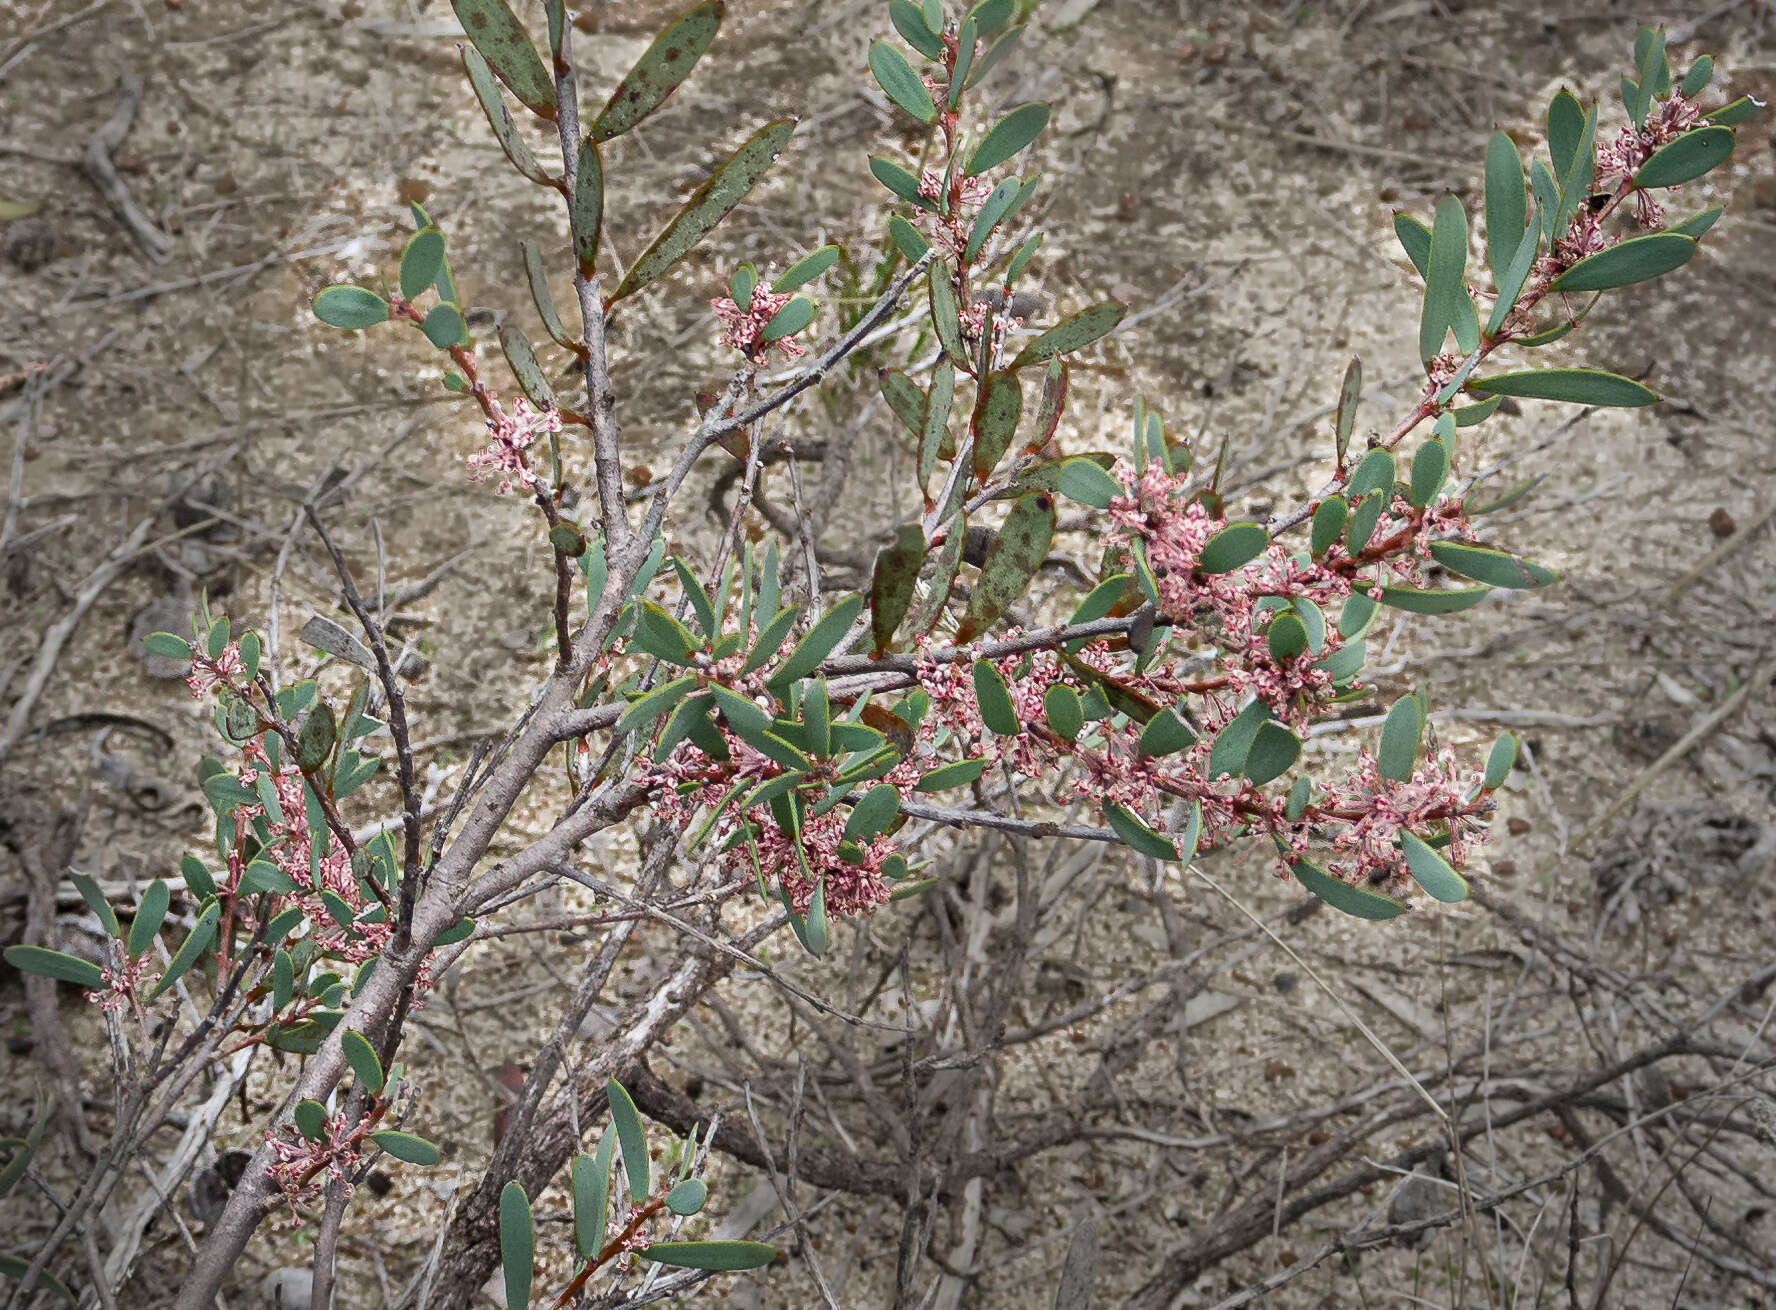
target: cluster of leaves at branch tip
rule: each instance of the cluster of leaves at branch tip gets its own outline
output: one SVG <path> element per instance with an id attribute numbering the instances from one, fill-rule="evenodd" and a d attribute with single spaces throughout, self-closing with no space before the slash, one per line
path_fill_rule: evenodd
<path id="1" fill-rule="evenodd" d="M 1397 695 L 1370 744 L 1338 762 L 1303 749 L 1310 725 L 1368 699 L 1365 636 L 1384 609 L 1440 616 L 1558 579 L 1476 532 L 1487 507 L 1469 502 L 1460 431 L 1492 419 L 1505 397 L 1633 407 L 1658 399 L 1644 382 L 1592 367 L 1500 367 L 1501 354 L 1541 349 L 1578 328 L 1606 292 L 1672 274 L 1695 256 L 1721 208 L 1667 222 L 1661 204 L 1726 161 L 1755 100 L 1704 107 L 1713 65 L 1705 56 L 1676 78 L 1660 31 L 1640 29 L 1618 129 L 1564 90 L 1547 106 L 1546 156 L 1525 161 L 1511 137 L 1494 133 L 1483 156 L 1485 269 L 1469 271 L 1469 214 L 1453 195 L 1394 228 L 1424 287 L 1417 342 L 1427 375 L 1416 404 L 1388 435 L 1357 444 L 1363 370 L 1351 360 L 1332 408 L 1330 482 L 1308 503 L 1264 522 L 1233 516 L 1223 481 L 1229 447 L 1199 452 L 1139 396 L 1126 449 L 1062 450 L 1072 362 L 1124 324 L 1122 304 L 1089 302 L 1038 325 L 1022 287 L 1042 247 L 1029 208 L 1050 107 L 1035 102 L 976 117 L 971 94 L 1021 39 L 1028 0 L 988 0 L 951 12 L 938 0 L 888 0 L 887 28 L 865 61 L 885 99 L 925 133 L 916 153 L 858 161 L 890 196 L 875 250 L 853 257 L 833 244 L 787 258 L 775 279 L 743 261 L 710 293 L 724 342 L 738 353 L 737 404 L 704 420 L 743 462 L 757 453 L 742 413 L 767 414 L 864 342 L 905 294 L 927 314 L 908 363 L 878 376 L 920 512 L 882 535 L 867 584 L 810 606 L 789 591 L 777 544 L 745 541 L 708 571 L 669 544 L 655 514 L 639 543 L 610 543 L 567 493 L 580 472 L 570 429 L 595 426 L 599 395 L 580 413 L 560 403 L 523 325 L 508 321 L 499 342 L 521 395 L 503 403 L 481 378 L 444 232 L 419 205 L 391 285 L 327 287 L 312 304 L 319 322 L 348 332 L 405 320 L 448 359 L 442 383 L 478 409 L 491 439 L 468 463 L 534 495 L 557 573 L 557 636 L 597 655 L 574 699 L 587 727 L 569 755 L 607 731 L 652 814 L 781 914 L 804 950 L 825 954 L 837 921 L 933 885 L 903 829 L 913 816 L 1020 830 L 1015 791 L 1027 782 L 1103 821 L 1074 831 L 1172 865 L 1247 837 L 1269 837 L 1281 868 L 1333 909 L 1374 921 L 1402 915 L 1411 894 L 1454 903 L 1469 894 L 1461 868 L 1512 771 L 1518 744 L 1506 733 L 1477 768 L 1432 743 L 1424 695 Z M 341 811 L 377 772 L 394 694 L 375 671 L 383 659 L 330 620 L 310 621 L 302 638 L 355 674 L 342 711 L 308 678 L 283 687 L 260 672 L 263 643 L 203 603 L 189 635 L 150 634 L 148 651 L 182 661 L 234 763 L 206 758 L 197 777 L 214 820 L 214 847 L 179 867 L 192 926 L 169 953 L 154 950 L 172 920 L 172 884 L 150 882 L 125 924 L 90 878 L 73 880 L 108 937 L 104 965 L 33 943 L 4 952 L 18 971 L 83 987 L 105 1008 L 138 1012 L 253 963 L 261 1007 L 239 1040 L 307 1057 L 326 1049 L 355 1082 L 359 1119 L 304 1099 L 267 1136 L 272 1178 L 294 1210 L 374 1153 L 424 1167 L 443 1149 L 400 1126 L 403 1068 L 347 1012 L 396 942 L 418 848 L 400 852 L 390 826 L 360 845 Z M 641 251 L 605 290 L 606 144 L 657 114 L 720 36 L 720 0 L 690 7 L 646 49 L 550 173 L 533 154 L 525 132 L 571 119 L 569 29 L 562 0 L 546 0 L 547 60 L 507 0 L 455 0 L 469 85 L 516 174 L 561 196 L 569 219 L 578 332 L 556 309 L 540 244 L 523 244 L 526 282 L 547 340 L 579 361 L 592 361 L 612 308 L 678 269 L 769 172 L 796 129 L 788 117 L 757 127 L 657 227 L 622 244 Z M 673 1142 L 654 1163 L 633 1097 L 609 1082 L 610 1127 L 571 1167 L 577 1295 L 595 1270 L 633 1258 L 705 1270 L 751 1269 L 776 1257 L 764 1243 L 678 1240 L 706 1199 L 696 1138 Z M 1104 557 L 1062 626 L 1031 627 L 1069 586 L 1044 577 L 1056 539 L 1084 522 L 1100 531 Z M 498 1204 L 508 1306 L 530 1305 L 536 1240 L 528 1196 L 512 1182 Z M 796 359 L 824 304 L 838 330 L 808 377 L 771 397 L 758 376 L 769 349 Z M 42 1139 L 46 1105 L 0 1172 L 0 1195 L 18 1183 Z M 478 924 L 464 915 L 421 948 L 466 942 Z M 933 809 L 929 797 L 956 793 L 974 808 Z M 584 619 L 567 611 L 574 585 L 585 593 Z"/>

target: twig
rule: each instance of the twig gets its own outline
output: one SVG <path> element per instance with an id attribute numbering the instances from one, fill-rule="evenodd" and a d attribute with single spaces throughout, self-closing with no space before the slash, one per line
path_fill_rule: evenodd
<path id="1" fill-rule="evenodd" d="M 83 165 L 90 179 L 129 229 L 143 252 L 153 263 L 164 264 L 171 259 L 172 243 L 135 204 L 116 172 L 109 154 L 122 144 L 141 102 L 144 85 L 139 77 L 129 73 L 121 81 L 117 108 L 111 118 L 90 138 Z"/>

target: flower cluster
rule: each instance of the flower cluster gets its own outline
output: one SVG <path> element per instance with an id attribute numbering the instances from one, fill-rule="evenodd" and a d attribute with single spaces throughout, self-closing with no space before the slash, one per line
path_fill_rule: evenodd
<path id="1" fill-rule="evenodd" d="M 793 299 L 793 294 L 773 292 L 761 286 L 753 289 L 747 309 L 742 310 L 732 296 L 724 294 L 711 300 L 711 305 L 723 327 L 722 342 L 743 354 L 754 366 L 762 365 L 771 346 L 779 348 L 787 359 L 799 358 L 807 352 L 791 333 L 770 341 L 765 338 L 766 329 L 778 312 Z"/>
<path id="2" fill-rule="evenodd" d="M 1627 183 L 1656 150 L 1692 129 L 1702 118 L 1701 110 L 1693 100 L 1674 91 L 1640 126 L 1631 125 L 1623 127 L 1613 141 L 1598 144 L 1596 151 L 1596 176 L 1599 186 L 1613 190 Z M 1662 212 L 1645 190 L 1635 192 L 1637 224 L 1643 229 L 1655 228 L 1662 220 Z"/>
<path id="3" fill-rule="evenodd" d="M 507 415 L 496 398 L 489 395 L 484 403 L 491 416 L 485 421 L 491 436 L 488 445 L 468 457 L 467 462 L 471 480 L 478 480 L 485 476 L 499 476 L 498 493 L 507 494 L 515 483 L 534 491 L 540 480 L 530 467 L 527 453 L 540 436 L 556 434 L 562 430 L 561 414 L 552 405 L 534 409 L 526 398 L 520 397 L 513 402 L 513 414 Z"/>
<path id="4" fill-rule="evenodd" d="M 237 643 L 229 642 L 215 659 L 210 659 L 201 648 L 193 647 L 191 671 L 185 680 L 195 699 L 201 699 L 219 688 L 231 688 L 236 678 L 245 671 L 245 664 Z"/>
<path id="5" fill-rule="evenodd" d="M 117 1012 L 127 1008 L 138 1009 L 145 971 L 150 961 L 147 953 L 133 959 L 118 945 L 114 945 L 115 962 L 104 967 L 102 987 L 92 990 L 89 997 L 107 1012 Z"/>
<path id="6" fill-rule="evenodd" d="M 917 208 L 916 217 L 932 245 L 952 260 L 960 262 L 966 250 L 975 217 L 991 193 L 992 185 L 982 176 L 966 175 L 955 178 L 947 212 L 939 213 L 944 207 L 944 174 L 930 169 L 922 171 L 918 188 L 920 197 L 937 205 L 937 209 Z"/>
<path id="7" fill-rule="evenodd" d="M 282 1192 L 291 1208 L 292 1224 L 300 1223 L 300 1208 L 316 1198 L 327 1180 L 341 1180 L 349 1184 L 348 1174 L 360 1161 L 362 1134 L 356 1126 L 348 1125 L 342 1112 L 326 1120 L 322 1139 L 315 1140 L 299 1137 L 291 1141 L 274 1130 L 266 1132 L 265 1139 L 276 1158 L 267 1171 L 274 1185 Z"/>

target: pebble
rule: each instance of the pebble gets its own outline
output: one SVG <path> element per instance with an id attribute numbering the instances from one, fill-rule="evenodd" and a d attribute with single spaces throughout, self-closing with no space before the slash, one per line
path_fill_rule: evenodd
<path id="1" fill-rule="evenodd" d="M 260 1291 L 265 1304 L 277 1310 L 306 1310 L 311 1305 L 313 1296 L 313 1273 L 311 1268 L 292 1266 L 274 1270 L 260 1283 Z"/>

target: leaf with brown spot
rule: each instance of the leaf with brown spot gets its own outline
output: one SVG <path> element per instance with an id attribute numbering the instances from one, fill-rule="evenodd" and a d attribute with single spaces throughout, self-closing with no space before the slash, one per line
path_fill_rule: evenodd
<path id="1" fill-rule="evenodd" d="M 557 115 L 557 99 L 555 85 L 522 24 L 504 0 L 452 0 L 453 7 L 471 41 L 498 77 L 526 107 L 547 120 L 554 121 Z"/>
<path id="2" fill-rule="evenodd" d="M 1009 447 L 1022 414 L 1022 394 L 1017 375 L 1006 370 L 989 373 L 979 390 L 977 401 L 971 420 L 975 435 L 973 451 L 973 470 L 979 484 L 985 484 Z"/>
<path id="3" fill-rule="evenodd" d="M 924 532 L 916 523 L 902 524 L 893 543 L 878 552 L 871 586 L 870 599 L 872 630 L 876 653 L 882 653 L 890 648 L 895 634 L 916 592 L 917 579 L 925 554 Z"/>
<path id="4" fill-rule="evenodd" d="M 717 35 L 725 8 L 721 0 L 710 0 L 686 12 L 656 39 L 618 86 L 592 126 L 593 139 L 602 143 L 627 131 L 657 109 L 686 78 Z"/>
<path id="5" fill-rule="evenodd" d="M 782 118 L 767 125 L 752 136 L 696 190 L 653 243 L 636 259 L 609 300 L 612 305 L 657 279 L 694 248 L 743 199 L 785 147 L 797 124 L 793 118 Z"/>
<path id="6" fill-rule="evenodd" d="M 1070 369 L 1065 361 L 1057 357 L 1050 360 L 1045 376 L 1044 385 L 1038 408 L 1035 428 L 1025 449 L 1027 454 L 1037 454 L 1051 443 L 1065 407 L 1070 377 Z M 1053 453 L 1059 455 L 1058 447 Z"/>
<path id="7" fill-rule="evenodd" d="M 958 643 L 970 641 L 991 626 L 1026 590 L 1049 550 L 1057 516 L 1053 499 L 1047 492 L 1033 492 L 1018 498 L 984 559 L 956 639 Z"/>

